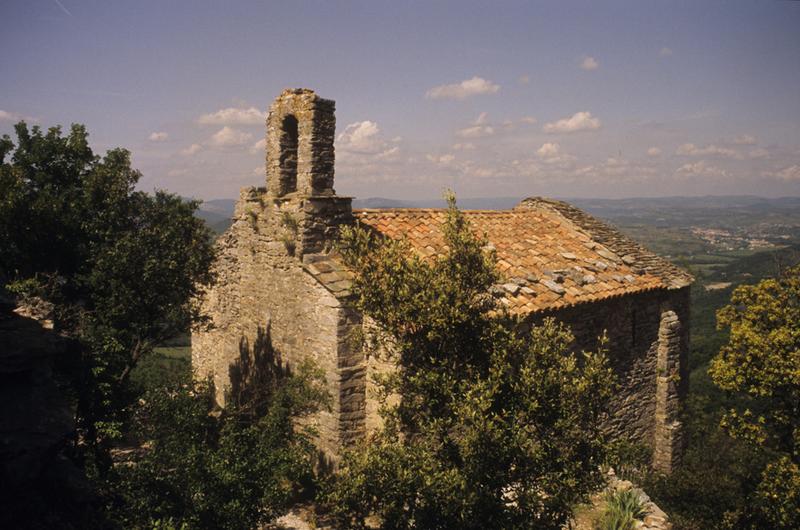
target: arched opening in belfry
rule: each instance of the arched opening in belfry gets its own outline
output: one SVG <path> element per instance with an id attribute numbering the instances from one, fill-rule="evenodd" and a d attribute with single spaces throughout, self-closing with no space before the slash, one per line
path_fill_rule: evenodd
<path id="1" fill-rule="evenodd" d="M 282 193 L 291 193 L 297 190 L 298 143 L 298 122 L 295 116 L 291 115 L 287 115 L 283 120 L 281 128 L 280 145 L 280 176 Z"/>

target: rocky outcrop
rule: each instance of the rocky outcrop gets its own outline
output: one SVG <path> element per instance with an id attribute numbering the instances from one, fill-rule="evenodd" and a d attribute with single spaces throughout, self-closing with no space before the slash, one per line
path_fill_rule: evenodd
<path id="1" fill-rule="evenodd" d="M 0 297 L 0 499 L 5 506 L 0 511 L 0 528 L 38 527 L 39 521 L 49 521 L 55 526 L 62 525 L 83 509 L 91 496 L 83 475 L 65 455 L 65 450 L 74 439 L 75 431 L 73 415 L 64 396 L 53 375 L 53 364 L 56 357 L 67 354 L 72 346 L 71 342 L 53 331 L 48 305 L 40 302 L 18 306 L 10 299 Z"/>

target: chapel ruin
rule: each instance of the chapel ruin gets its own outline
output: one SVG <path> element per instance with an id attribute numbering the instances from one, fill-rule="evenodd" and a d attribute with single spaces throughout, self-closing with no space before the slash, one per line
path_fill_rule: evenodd
<path id="1" fill-rule="evenodd" d="M 319 448 L 334 463 L 342 447 L 362 438 L 379 420 L 370 376 L 387 367 L 368 357 L 349 338 L 363 324 L 361 315 L 351 306 L 350 275 L 332 249 L 339 225 L 358 223 L 390 238 L 404 238 L 421 256 L 432 256 L 444 250 L 441 227 L 446 211 L 434 209 L 386 209 L 352 210 L 351 199 L 334 194 L 335 104 L 306 89 L 285 90 L 272 104 L 266 124 L 266 187 L 242 189 L 231 227 L 218 239 L 217 284 L 207 292 L 202 305 L 213 326 L 192 336 L 192 365 L 198 377 L 212 376 L 221 405 L 258 345 L 268 339 L 284 364 L 292 366 L 309 357 L 324 371 L 333 405 L 315 416 Z M 681 453 L 680 404 L 686 393 L 690 275 L 637 244 L 612 227 L 563 202 L 529 197 L 510 210 L 463 212 L 476 232 L 485 233 L 496 252 L 498 268 L 505 280 L 493 290 L 500 303 L 531 325 L 551 315 L 571 326 L 579 348 L 595 349 L 600 336 L 607 333 L 609 357 L 621 383 L 606 428 L 612 435 L 651 446 L 655 468 L 668 472 L 677 464 Z"/>

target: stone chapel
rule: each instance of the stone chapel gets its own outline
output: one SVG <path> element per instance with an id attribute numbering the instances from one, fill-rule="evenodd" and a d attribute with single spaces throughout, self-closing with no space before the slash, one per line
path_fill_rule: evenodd
<path id="1" fill-rule="evenodd" d="M 377 407 L 371 388 L 371 374 L 387 368 L 366 355 L 349 340 L 353 330 L 362 325 L 362 316 L 351 306 L 350 275 L 332 250 L 339 225 L 359 223 L 389 238 L 404 238 L 420 256 L 431 256 L 443 251 L 441 227 L 446 211 L 434 209 L 351 209 L 351 198 L 337 196 L 334 190 L 335 104 L 306 89 L 289 89 L 279 95 L 269 109 L 266 137 L 266 186 L 242 189 L 231 227 L 218 239 L 217 282 L 205 295 L 202 306 L 212 325 L 192 335 L 192 363 L 197 377 L 213 377 L 221 405 L 241 369 L 244 354 L 266 338 L 288 367 L 310 357 L 324 372 L 332 401 L 331 408 L 314 416 L 320 450 L 334 462 L 342 447 L 362 438 L 377 422 Z M 606 428 L 612 435 L 651 446 L 654 467 L 669 473 L 679 461 L 682 443 L 679 409 L 686 392 L 687 371 L 690 275 L 666 260 L 650 252 L 605 223 L 564 202 L 537 197 L 526 199 L 510 210 L 480 210 L 463 212 L 477 233 L 485 233 L 496 252 L 498 269 L 504 280 L 492 290 L 499 302 L 530 325 L 552 315 L 572 328 L 578 347 L 593 350 L 604 331 L 609 339 L 607 349 L 620 384 Z"/>

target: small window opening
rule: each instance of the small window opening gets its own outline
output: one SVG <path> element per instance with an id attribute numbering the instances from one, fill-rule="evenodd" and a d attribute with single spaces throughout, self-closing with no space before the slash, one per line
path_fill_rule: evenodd
<path id="1" fill-rule="evenodd" d="M 284 118 L 281 129 L 280 148 L 280 160 L 281 186 L 283 194 L 297 191 L 298 140 L 298 121 L 293 115 L 289 115 Z"/>

